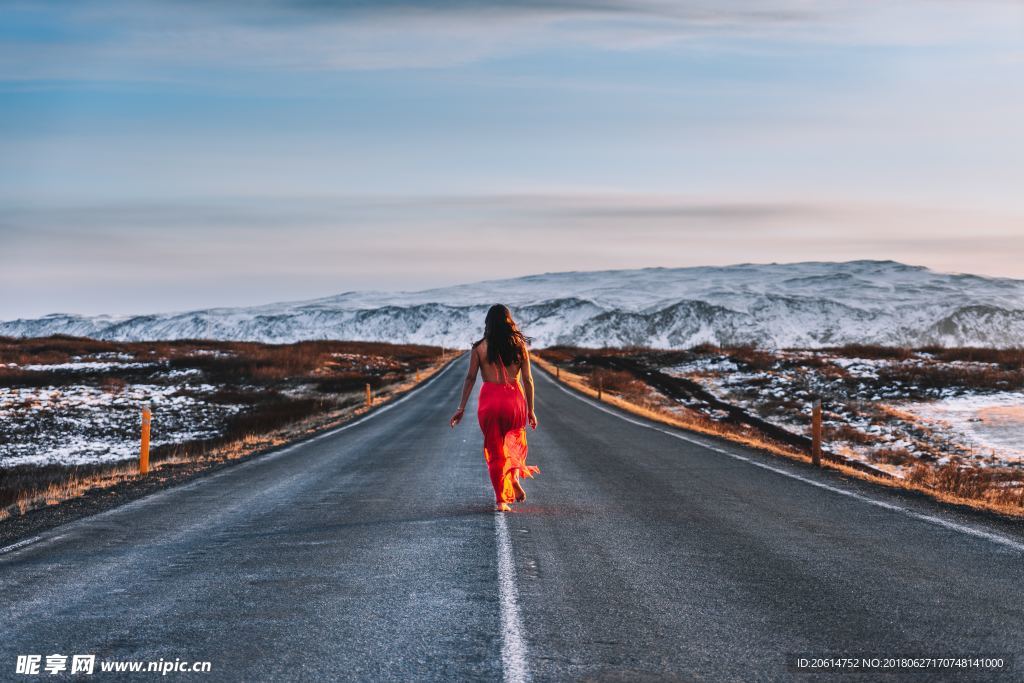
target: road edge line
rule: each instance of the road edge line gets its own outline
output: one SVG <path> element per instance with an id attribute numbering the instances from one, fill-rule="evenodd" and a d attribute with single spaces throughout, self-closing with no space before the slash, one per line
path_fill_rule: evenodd
<path id="1" fill-rule="evenodd" d="M 6 554 L 27 546 L 41 540 L 42 536 L 36 536 L 21 540 L 6 546 L 0 548 L 0 555 Z"/>

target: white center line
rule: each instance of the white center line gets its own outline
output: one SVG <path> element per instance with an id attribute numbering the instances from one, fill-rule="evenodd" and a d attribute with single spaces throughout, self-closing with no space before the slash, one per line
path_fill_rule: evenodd
<path id="1" fill-rule="evenodd" d="M 510 538 L 504 513 L 495 513 L 495 528 L 496 532 L 502 644 L 502 663 L 505 683 L 523 683 L 530 680 L 527 664 L 527 649 L 522 633 L 522 627 L 518 603 L 518 593 L 515 568 Z"/>
<path id="2" fill-rule="evenodd" d="M 902 513 L 916 519 L 1005 546 L 1020 552 L 1024 552 L 1024 543 L 1002 535 L 950 521 L 931 515 L 914 511 L 894 504 L 875 499 L 871 497 L 814 480 L 778 467 L 759 462 L 753 459 L 707 443 L 699 439 L 664 428 L 659 427 L 628 417 L 595 402 L 563 386 L 555 380 L 542 372 L 545 379 L 560 390 L 601 411 L 633 424 L 656 431 L 747 463 L 828 491 L 853 498 L 878 507 Z"/>

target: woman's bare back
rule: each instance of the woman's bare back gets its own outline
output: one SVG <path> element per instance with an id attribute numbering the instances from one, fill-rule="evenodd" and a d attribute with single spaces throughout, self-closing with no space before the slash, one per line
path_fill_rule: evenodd
<path id="1" fill-rule="evenodd" d="M 474 352 L 478 354 L 481 375 L 484 381 L 496 383 L 502 383 L 505 381 L 500 364 L 493 364 L 488 361 L 487 352 L 487 341 L 483 340 L 475 347 Z M 509 381 L 513 381 L 518 375 L 521 369 L 521 363 L 516 362 L 505 367 L 505 373 Z"/>

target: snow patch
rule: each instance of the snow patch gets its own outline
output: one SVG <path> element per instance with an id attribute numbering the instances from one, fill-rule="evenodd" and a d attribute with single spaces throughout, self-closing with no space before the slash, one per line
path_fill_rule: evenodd
<path id="1" fill-rule="evenodd" d="M 970 447 L 981 454 L 1007 461 L 1024 461 L 1024 392 L 1007 392 L 998 394 L 978 395 L 967 395 L 931 402 L 911 403 L 900 408 L 936 426 L 952 432 Z"/>

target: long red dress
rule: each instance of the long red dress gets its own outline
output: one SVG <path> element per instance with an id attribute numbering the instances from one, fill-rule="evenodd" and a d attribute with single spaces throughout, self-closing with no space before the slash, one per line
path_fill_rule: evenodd
<path id="1" fill-rule="evenodd" d="M 526 465 L 527 451 L 526 427 L 528 416 L 528 408 L 521 385 L 515 377 L 510 381 L 503 362 L 499 359 L 504 382 L 483 382 L 478 401 L 478 419 L 484 438 L 484 453 L 497 504 L 515 502 L 513 483 L 521 477 L 530 477 L 539 472 L 539 467 Z"/>

